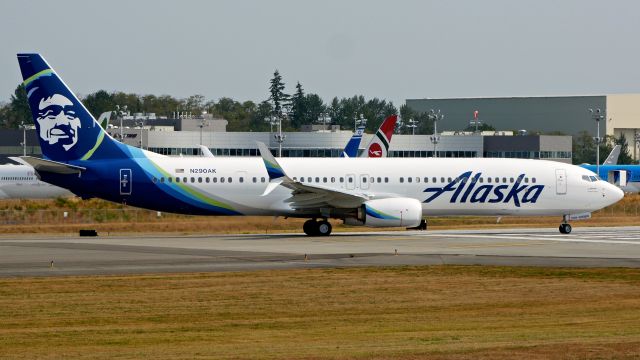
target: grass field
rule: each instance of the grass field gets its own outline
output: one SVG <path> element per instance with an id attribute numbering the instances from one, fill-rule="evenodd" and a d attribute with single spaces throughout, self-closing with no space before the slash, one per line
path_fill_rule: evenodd
<path id="1" fill-rule="evenodd" d="M 241 359 L 423 359 L 567 359 L 636 359 L 640 357 L 640 269 L 552 269 L 466 266 L 359 268 L 320 270 L 297 270 L 233 273 L 0 279 L 0 359 L 104 358 Z"/>
<path id="2" fill-rule="evenodd" d="M 83 201 L 78 199 L 57 199 L 55 200 L 10 200 L 0 201 L 0 233 L 77 233 L 78 229 L 88 228 L 95 229 L 104 234 L 133 233 L 138 232 L 155 233 L 254 233 L 301 232 L 303 220 L 266 217 L 222 217 L 190 216 L 162 213 L 159 217 L 157 212 L 139 209 L 95 199 Z M 561 221 L 560 217 L 502 217 L 499 224 L 496 217 L 447 217 L 447 218 L 428 218 L 430 229 L 524 227 L 547 227 L 556 228 Z M 640 225 L 640 194 L 626 196 L 623 200 L 612 206 L 594 213 L 592 219 L 573 222 L 574 226 Z M 335 231 L 376 231 L 380 229 L 342 225 L 340 221 L 333 221 Z"/>

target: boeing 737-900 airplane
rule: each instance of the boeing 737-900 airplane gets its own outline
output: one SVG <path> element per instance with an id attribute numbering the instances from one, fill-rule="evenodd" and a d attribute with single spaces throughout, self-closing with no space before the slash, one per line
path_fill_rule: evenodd
<path id="1" fill-rule="evenodd" d="M 568 164 L 540 160 L 465 158 L 275 158 L 264 144 L 258 144 L 262 158 L 214 157 L 172 158 L 123 144 L 111 138 L 94 119 L 73 93 L 39 54 L 19 54 L 18 59 L 44 158 L 22 157 L 34 167 L 42 180 L 63 187 L 84 198 L 95 197 L 155 210 L 187 214 L 212 215 L 265 215 L 308 218 L 303 230 L 310 235 L 328 235 L 332 231 L 328 218 L 342 219 L 349 224 L 379 227 L 401 226 L 408 227 L 417 226 L 426 215 L 553 215 L 564 217 L 559 231 L 567 234 L 572 230 L 568 222 L 570 215 L 594 211 L 614 203 L 623 197 L 622 191 L 609 183 L 592 179 L 593 172 Z"/>

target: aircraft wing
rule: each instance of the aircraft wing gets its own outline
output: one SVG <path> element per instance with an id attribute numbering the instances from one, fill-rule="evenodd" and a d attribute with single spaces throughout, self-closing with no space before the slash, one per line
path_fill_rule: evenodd
<path id="1" fill-rule="evenodd" d="M 287 175 L 268 149 L 265 144 L 258 142 L 258 146 L 269 176 L 270 182 L 265 191 L 263 197 L 280 185 L 292 190 L 291 197 L 286 200 L 295 210 L 301 210 L 327 208 L 354 208 L 359 206 L 364 202 L 370 199 L 370 196 L 365 194 L 358 194 L 322 186 L 303 183 L 292 179 Z"/>

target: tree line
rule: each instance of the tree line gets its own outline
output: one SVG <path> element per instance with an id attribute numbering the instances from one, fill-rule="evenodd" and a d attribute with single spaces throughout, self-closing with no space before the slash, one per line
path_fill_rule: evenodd
<path id="1" fill-rule="evenodd" d="M 242 102 L 226 97 L 215 100 L 206 99 L 203 95 L 194 95 L 181 99 L 168 95 L 138 94 L 100 90 L 80 98 L 85 106 L 96 118 L 103 112 L 116 110 L 117 106 L 121 108 L 126 107 L 130 113 L 154 113 L 160 117 L 173 117 L 177 112 L 198 115 L 206 113 L 225 118 L 229 123 L 227 129 L 231 131 L 261 131 L 270 130 L 270 120 L 282 119 L 283 131 L 298 131 L 302 125 L 325 122 L 330 125 L 340 125 L 342 129 L 353 129 L 355 119 L 363 117 L 367 120 L 367 131 L 375 131 L 386 117 L 399 112 L 392 102 L 377 98 L 368 99 L 361 95 L 342 98 L 335 97 L 327 103 L 316 93 L 307 93 L 300 82 L 296 82 L 295 91 L 291 94 L 287 93 L 285 83 L 277 69 L 269 83 L 267 99 L 261 102 L 247 101 Z M 7 128 L 18 128 L 21 123 L 32 124 L 32 119 L 28 104 L 24 87 L 20 84 L 11 96 L 9 102 L 0 106 L 0 126 Z M 417 133 L 426 133 L 430 128 L 426 123 L 416 130 Z M 403 116 L 413 116 L 405 105 L 400 108 Z M 411 132 L 399 125 L 398 132 Z"/>
<path id="2" fill-rule="evenodd" d="M 370 133 L 375 131 L 386 117 L 393 114 L 400 114 L 396 133 L 411 134 L 413 129 L 407 125 L 410 118 L 416 121 L 415 134 L 433 134 L 433 120 L 431 114 L 424 112 L 415 112 L 404 104 L 397 109 L 392 102 L 377 98 L 367 99 L 361 95 L 340 98 L 336 97 L 326 104 L 318 94 L 305 92 L 301 83 L 297 82 L 293 94 L 287 94 L 285 82 L 277 69 L 268 85 L 268 99 L 258 103 L 251 101 L 242 102 L 226 97 L 215 100 L 208 100 L 202 95 L 194 95 L 181 99 L 166 95 L 138 94 L 100 90 L 82 97 L 81 100 L 96 119 L 101 113 L 125 107 L 131 113 L 154 113 L 158 116 L 173 117 L 177 112 L 198 115 L 206 113 L 228 120 L 227 130 L 232 131 L 270 131 L 270 120 L 282 119 L 283 131 L 295 131 L 300 129 L 302 125 L 325 122 L 332 125 L 339 125 L 343 129 L 354 129 L 354 120 L 361 118 L 367 119 L 366 131 Z M 6 128 L 17 128 L 22 124 L 33 124 L 24 86 L 18 85 L 7 104 L 0 104 L 0 126 Z M 589 163 L 596 163 L 595 141 L 586 131 L 573 137 L 573 160 L 574 164 Z M 633 163 L 626 139 L 622 136 L 618 138 L 607 136 L 600 146 L 600 154 L 604 159 L 615 144 L 621 144 L 622 148 L 619 160 L 620 164 Z M 494 128 L 484 123 L 482 130 L 490 130 Z"/>

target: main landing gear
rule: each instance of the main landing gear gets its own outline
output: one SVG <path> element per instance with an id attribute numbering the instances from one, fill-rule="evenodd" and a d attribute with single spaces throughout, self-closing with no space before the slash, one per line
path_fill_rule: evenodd
<path id="1" fill-rule="evenodd" d="M 303 230 L 307 235 L 312 236 L 327 236 L 331 234 L 332 229 L 332 225 L 325 219 L 318 221 L 315 219 L 311 219 L 306 221 L 303 226 Z"/>
<path id="2" fill-rule="evenodd" d="M 569 215 L 564 215 L 563 218 L 563 222 L 564 223 L 560 224 L 559 229 L 560 233 L 565 234 L 570 234 L 572 230 L 572 227 L 568 222 Z"/>

